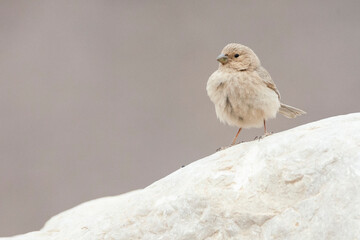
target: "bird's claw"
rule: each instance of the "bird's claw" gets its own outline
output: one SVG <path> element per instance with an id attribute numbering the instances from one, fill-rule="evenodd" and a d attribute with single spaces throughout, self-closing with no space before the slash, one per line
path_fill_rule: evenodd
<path id="1" fill-rule="evenodd" d="M 216 152 L 224 150 L 228 148 L 242 143 L 246 141 L 240 141 L 240 142 L 232 144 L 228 146 L 218 148 L 216 151 Z"/>
<path id="2" fill-rule="evenodd" d="M 265 139 L 264 138 L 273 134 L 273 132 L 265 132 L 267 133 L 263 133 L 265 134 L 261 136 L 257 136 L 253 139 L 255 140 L 259 140 L 260 142 L 261 139 Z"/>
<path id="3" fill-rule="evenodd" d="M 221 147 L 216 150 L 216 152 L 218 152 L 224 150 L 230 146 L 224 146 L 226 147 Z"/>
<path id="4" fill-rule="evenodd" d="M 262 136 L 264 137 L 269 136 L 273 134 L 273 132 L 267 132 Z"/>

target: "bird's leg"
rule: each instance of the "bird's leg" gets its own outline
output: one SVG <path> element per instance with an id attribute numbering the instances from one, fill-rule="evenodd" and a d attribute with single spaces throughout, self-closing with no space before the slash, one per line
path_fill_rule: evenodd
<path id="1" fill-rule="evenodd" d="M 257 136 L 253 139 L 256 140 L 260 140 L 266 137 L 267 136 L 271 135 L 272 133 L 271 132 L 267 132 L 266 124 L 266 120 L 264 118 L 263 122 L 264 126 L 264 135 L 259 137 Z"/>
<path id="2" fill-rule="evenodd" d="M 264 135 L 267 135 L 266 122 L 265 118 L 263 121 L 264 125 Z"/>
<path id="3" fill-rule="evenodd" d="M 239 134 L 242 129 L 243 128 L 239 128 L 239 129 L 231 145 L 234 145 L 236 142 L 236 140 Z"/>
<path id="4" fill-rule="evenodd" d="M 272 134 L 272 132 L 267 132 L 266 124 L 266 120 L 264 119 L 263 123 L 264 121 L 264 134 L 262 138 L 263 138 Z"/>
<path id="5" fill-rule="evenodd" d="M 239 129 L 232 143 L 231 144 L 231 145 L 225 147 L 221 147 L 216 150 L 216 152 L 226 149 L 229 147 L 233 146 L 234 144 L 235 146 L 236 140 L 239 134 L 242 129 L 243 128 L 239 128 Z"/>

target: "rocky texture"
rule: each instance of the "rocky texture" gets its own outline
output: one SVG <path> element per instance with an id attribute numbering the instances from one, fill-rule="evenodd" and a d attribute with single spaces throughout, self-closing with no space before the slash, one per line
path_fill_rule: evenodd
<path id="1" fill-rule="evenodd" d="M 66 211 L 50 219 L 41 231 L 7 239 L 16 240 L 24 239 L 119 240 L 142 239 L 150 240 L 233 239 L 284 239 L 289 240 L 302 239 L 360 239 L 360 113 L 331 118 L 305 125 L 258 140 L 238 145 L 197 161 L 179 170 L 143 189 L 118 196 L 99 199 L 88 202 Z"/>

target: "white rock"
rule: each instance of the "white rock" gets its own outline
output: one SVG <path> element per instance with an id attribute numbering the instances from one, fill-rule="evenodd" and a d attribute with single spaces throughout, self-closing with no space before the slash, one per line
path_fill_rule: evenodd
<path id="1" fill-rule="evenodd" d="M 113 197 L 103 198 L 87 202 L 54 217 L 48 221 L 42 230 L 6 239 L 13 240 L 27 239 L 38 240 L 48 239 L 61 240 L 120 240 L 143 239 L 147 240 L 236 239 L 271 239 L 302 240 L 360 239 L 360 113 L 326 119 L 302 126 L 258 140 L 238 145 L 197 161 L 175 172 L 144 189 Z"/>

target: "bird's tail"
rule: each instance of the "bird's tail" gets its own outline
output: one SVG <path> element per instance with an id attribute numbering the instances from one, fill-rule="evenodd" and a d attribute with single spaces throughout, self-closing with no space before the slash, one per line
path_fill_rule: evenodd
<path id="1" fill-rule="evenodd" d="M 280 109 L 279 110 L 280 114 L 281 114 L 287 118 L 294 118 L 301 115 L 306 114 L 306 112 L 302 110 L 285 104 L 281 103 Z"/>

